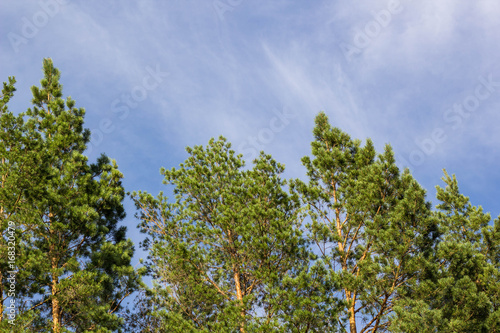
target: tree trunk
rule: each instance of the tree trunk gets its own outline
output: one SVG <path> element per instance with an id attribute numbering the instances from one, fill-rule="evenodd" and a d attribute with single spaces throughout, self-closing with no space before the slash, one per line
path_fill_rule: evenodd
<path id="1" fill-rule="evenodd" d="M 53 297 L 52 300 L 52 306 L 53 328 L 53 333 L 61 333 L 61 310 L 60 306 L 59 301 L 56 297 L 58 290 L 58 277 L 56 272 L 57 266 L 57 262 L 55 256 L 52 259 L 52 268 L 53 270 L 52 275 L 52 279 L 51 292 Z"/>
<path id="2" fill-rule="evenodd" d="M 353 333 L 357 333 L 356 321 L 355 314 L 355 301 L 354 297 L 352 298 L 351 299 L 351 294 L 349 291 L 349 297 L 348 295 L 347 301 L 353 301 L 353 303 L 349 308 L 348 310 L 349 316 L 350 332 Z"/>
<path id="3" fill-rule="evenodd" d="M 241 313 L 242 318 L 242 322 L 240 326 L 240 331 L 241 333 L 245 333 L 245 312 L 243 308 L 243 294 L 241 289 L 240 276 L 239 272 L 235 269 L 234 277 L 236 292 L 237 299 L 238 299 L 242 308 Z"/>
<path id="4" fill-rule="evenodd" d="M 342 269 L 345 273 L 347 270 L 347 259 L 348 253 L 345 253 L 345 249 L 342 241 L 343 237 L 342 233 L 341 212 L 339 208 L 336 208 L 335 211 L 336 227 L 338 236 L 339 236 L 338 247 L 340 254 L 344 256 L 342 263 Z M 352 300 L 352 305 L 349 305 L 348 312 L 349 316 L 350 332 L 353 333 L 357 333 L 355 313 L 356 294 L 344 289 L 347 303 L 348 302 L 349 304 Z M 337 191 L 334 189 L 333 194 L 335 204 L 339 203 L 338 202 L 337 195 Z M 335 184 L 331 185 L 335 188 Z M 348 234 L 344 237 L 348 237 L 349 233 Z"/>
<path id="5" fill-rule="evenodd" d="M 3 313 L 4 309 L 3 304 L 3 275 L 1 271 L 0 272 L 0 323 L 3 319 Z"/>

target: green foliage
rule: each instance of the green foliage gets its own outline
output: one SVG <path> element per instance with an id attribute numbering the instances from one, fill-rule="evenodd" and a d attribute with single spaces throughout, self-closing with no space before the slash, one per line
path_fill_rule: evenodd
<path id="1" fill-rule="evenodd" d="M 145 266 L 136 271 L 130 264 L 135 248 L 119 223 L 124 217 L 122 175 L 115 161 L 103 155 L 92 165 L 84 154 L 91 133 L 83 128 L 85 111 L 70 98 L 63 99 L 60 74 L 49 59 L 44 59 L 41 86 L 32 88 L 33 107 L 15 116 L 7 106 L 15 91 L 13 77 L 4 83 L 0 100 L 0 263 L 1 310 L 0 331 L 23 332 L 288 332 L 500 332 L 500 218 L 493 220 L 459 191 L 455 176 L 444 175 L 445 188 L 437 187 L 438 206 L 433 211 L 423 189 L 407 170 L 399 171 L 389 145 L 378 155 L 370 139 L 364 144 L 331 125 L 323 112 L 316 116 L 311 156 L 302 158 L 309 181 L 283 179 L 284 166 L 262 151 L 249 169 L 224 138 L 211 139 L 206 146 L 187 147 L 188 159 L 177 168 L 161 169 L 165 184 L 174 190 L 172 201 L 161 192 L 157 197 L 139 190 L 131 195 L 138 209 L 139 227 L 147 235 L 142 245 L 150 253 Z M 10 325 L 6 309 L 12 272 L 16 277 L 17 325 Z M 140 279 L 148 271 L 154 283 L 147 288 Z M 123 301 L 137 290 L 134 303 L 125 308 Z"/>
<path id="2" fill-rule="evenodd" d="M 310 182 L 292 181 L 290 195 L 284 192 L 285 183 L 278 176 L 284 169 L 264 153 L 254 162 L 254 169 L 244 170 L 244 163 L 231 149 L 225 139 L 211 140 L 206 148 L 199 146 L 187 149 L 190 156 L 178 169 L 162 170 L 166 184 L 174 185 L 175 202 L 171 203 L 162 193 L 156 198 L 145 192 L 134 193 L 134 199 L 140 211 L 141 230 L 149 235 L 145 245 L 150 252 L 149 268 L 156 283 L 142 301 L 142 314 L 154 322 L 153 326 L 145 324 L 135 326 L 137 332 L 348 332 L 494 332 L 498 330 L 499 260 L 500 218 L 491 226 L 489 215 L 470 205 L 467 198 L 459 194 L 455 178 L 445 177 L 446 189 L 438 188 L 438 198 L 443 203 L 433 212 L 423 190 L 407 170 L 398 171 L 390 145 L 378 156 L 370 139 L 364 146 L 337 128 L 331 127 L 325 114 L 317 115 L 311 157 L 303 157 Z M 302 226 L 303 213 L 307 213 L 309 222 Z"/>
<path id="3" fill-rule="evenodd" d="M 472 206 L 468 198 L 460 194 L 455 176 L 451 177 L 445 172 L 443 179 L 447 188 L 437 187 L 437 198 L 440 202 L 435 213 L 442 235 L 426 266 L 426 277 L 421 280 L 396 309 L 397 317 L 392 327 L 397 332 L 500 332 L 500 314 L 499 301 L 500 281 L 499 260 L 500 220 L 498 219 L 491 225 L 490 215 L 484 213 L 481 207 Z"/>
<path id="4" fill-rule="evenodd" d="M 307 169 L 309 184 L 296 180 L 293 187 L 302 195 L 304 204 L 308 207 L 312 222 L 307 225 L 308 237 L 315 245 L 323 264 L 328 270 L 328 274 L 336 276 L 340 284 L 336 292 L 338 298 L 343 300 L 345 305 L 339 323 L 341 330 L 349 328 L 350 332 L 356 332 L 361 318 L 364 325 L 361 331 L 370 330 L 376 331 L 385 330 L 390 323 L 389 316 L 402 288 L 418 277 L 419 265 L 432 243 L 434 225 L 430 216 L 429 205 L 425 200 L 425 192 L 411 176 L 407 170 L 401 174 L 396 166 L 391 146 L 386 146 L 384 153 L 377 156 L 372 142 L 368 139 L 364 147 L 337 128 L 331 127 L 325 114 L 321 112 L 316 118 L 312 148 L 313 159 L 305 156 L 302 160 Z"/>
<path id="5" fill-rule="evenodd" d="M 154 299 L 159 308 L 155 313 L 162 322 L 161 330 L 172 332 L 232 332 L 236 330 L 252 332 L 283 331 L 290 317 L 295 316 L 298 324 L 302 316 L 319 306 L 313 305 L 298 305 L 311 295 L 320 295 L 321 286 L 307 293 L 300 290 L 294 294 L 281 295 L 283 290 L 294 290 L 297 284 L 305 284 L 302 280 L 319 281 L 323 278 L 314 272 L 304 273 L 310 255 L 301 236 L 300 225 L 301 221 L 298 198 L 285 192 L 284 187 L 286 183 L 279 177 L 285 168 L 263 152 L 255 161 L 253 169 L 245 170 L 241 156 L 237 156 L 223 137 L 218 140 L 211 139 L 206 148 L 199 146 L 186 149 L 190 156 L 178 169 L 160 170 L 165 177 L 164 183 L 174 185 L 175 202 L 170 204 L 161 192 L 156 198 L 147 193 L 141 192 L 134 193 L 134 199 L 140 211 L 141 229 L 149 235 L 146 245 L 150 252 L 150 267 L 155 281 Z M 299 308 L 304 314 L 298 313 Z"/>
<path id="6" fill-rule="evenodd" d="M 5 85 L 1 119 L 2 127 L 2 203 L 2 225 L 8 220 L 14 220 L 19 233 L 17 264 L 23 267 L 17 283 L 20 287 L 18 296 L 24 295 L 21 315 L 33 318 L 28 326 L 30 331 L 44 331 L 51 326 L 54 332 L 61 332 L 65 330 L 110 332 L 120 328 L 122 321 L 118 316 L 123 298 L 138 288 L 141 279 L 129 264 L 134 251 L 132 242 L 124 239 L 125 229 L 117 224 L 125 215 L 122 203 L 125 194 L 121 182 L 122 176 L 115 162 L 102 155 L 95 164 L 89 164 L 84 153 L 91 133 L 83 128 L 85 110 L 75 107 L 75 102 L 71 98 L 63 99 L 59 73 L 49 58 L 43 61 L 44 77 L 41 81 L 41 87 L 32 87 L 33 105 L 26 113 L 15 116 L 6 111 L 6 104 L 13 91 L 10 85 Z"/>

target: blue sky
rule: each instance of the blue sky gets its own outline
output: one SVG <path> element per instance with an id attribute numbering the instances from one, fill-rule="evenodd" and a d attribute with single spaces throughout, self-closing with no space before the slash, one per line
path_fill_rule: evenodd
<path id="1" fill-rule="evenodd" d="M 500 53 L 500 2 L 493 0 L 460 1 L 402 0 L 314 1 L 207 0 L 133 1 L 18 0 L 0 2 L 0 77 L 16 76 L 18 90 L 10 105 L 11 111 L 26 111 L 31 99 L 30 86 L 39 84 L 43 57 L 51 57 L 61 72 L 65 96 L 72 96 L 78 106 L 87 109 L 86 126 L 94 133 L 89 155 L 92 162 L 102 151 L 117 161 L 124 176 L 126 191 L 145 190 L 155 194 L 164 188 L 158 169 L 175 167 L 186 158 L 185 147 L 207 143 L 210 137 L 226 136 L 249 161 L 261 148 L 286 165 L 286 178 L 306 178 L 299 158 L 309 154 L 315 115 L 322 110 L 329 115 L 331 123 L 358 139 L 372 138 L 380 152 L 386 142 L 392 145 L 402 166 L 408 166 L 433 199 L 444 168 L 457 175 L 461 191 L 495 217 L 499 215 L 500 179 L 498 168 L 500 161 L 500 65 L 497 58 Z M 136 228 L 133 204 L 126 200 L 129 236 L 137 243 L 143 238 Z"/>

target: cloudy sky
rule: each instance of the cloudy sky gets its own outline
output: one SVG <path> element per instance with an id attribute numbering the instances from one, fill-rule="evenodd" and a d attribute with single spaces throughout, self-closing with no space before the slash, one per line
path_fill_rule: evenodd
<path id="1" fill-rule="evenodd" d="M 455 1 L 450 0 L 338 1 L 183 0 L 153 1 L 4 0 L 0 4 L 0 77 L 16 76 L 17 92 L 10 105 L 11 111 L 26 111 L 31 99 L 30 87 L 39 83 L 43 58 L 50 57 L 61 71 L 65 96 L 70 96 L 87 111 L 86 126 L 92 130 L 93 138 L 88 153 L 92 161 L 102 152 L 116 160 L 125 176 L 126 191 L 145 190 L 155 194 L 163 188 L 159 168 L 176 166 L 186 158 L 185 147 L 207 143 L 210 137 L 226 136 L 237 151 L 250 161 L 258 151 L 264 150 L 286 165 L 286 176 L 304 178 L 305 171 L 300 162 L 302 156 L 309 154 L 315 115 L 323 109 L 333 124 L 359 139 L 372 138 L 380 151 L 386 142 L 392 144 L 401 167 L 407 166 L 433 199 L 444 168 L 457 175 L 462 192 L 495 217 L 499 215 L 500 110 L 500 2 L 495 0 Z M 138 243 L 142 238 L 135 228 L 134 206 L 126 200 L 129 235 Z"/>

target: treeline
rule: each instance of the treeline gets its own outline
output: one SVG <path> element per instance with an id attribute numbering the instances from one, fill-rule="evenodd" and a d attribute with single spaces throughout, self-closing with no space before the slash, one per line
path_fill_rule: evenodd
<path id="1" fill-rule="evenodd" d="M 147 235 L 142 245 L 149 255 L 142 268 L 131 267 L 134 245 L 126 236 L 126 228 L 119 223 L 126 216 L 122 203 L 126 195 L 117 164 L 104 155 L 91 164 L 85 154 L 91 133 L 84 128 L 84 111 L 70 98 L 63 99 L 60 75 L 50 59 L 44 59 L 41 86 L 32 88 L 32 108 L 16 116 L 7 106 L 15 91 L 13 77 L 4 83 L 0 103 L 0 216 L 2 239 L 0 246 L 0 332 L 383 332 L 500 332 L 500 219 L 493 220 L 459 191 L 456 178 L 444 172 L 444 187 L 437 187 L 438 206 L 431 207 L 424 190 L 407 170 L 399 171 L 390 145 L 378 154 L 370 140 L 363 143 L 331 125 L 324 112 L 316 115 L 311 155 L 301 159 L 307 170 L 307 181 L 283 179 L 284 166 L 263 152 L 248 167 L 223 136 L 204 145 L 187 148 L 189 156 L 178 168 L 161 169 L 165 184 L 173 189 L 174 198 L 137 191 L 129 194 L 137 206 L 138 228 Z M 142 281 L 146 275 L 154 282 L 149 287 Z"/>

